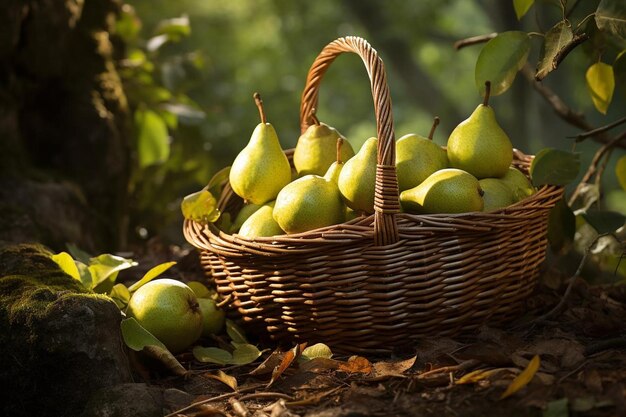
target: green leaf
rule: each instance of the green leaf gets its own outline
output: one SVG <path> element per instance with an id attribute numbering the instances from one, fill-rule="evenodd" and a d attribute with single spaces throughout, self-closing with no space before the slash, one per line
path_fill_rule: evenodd
<path id="1" fill-rule="evenodd" d="M 539 61 L 537 66 L 536 79 L 541 80 L 547 76 L 547 74 L 555 69 L 557 64 L 555 59 L 562 50 L 569 46 L 573 39 L 573 34 L 570 23 L 567 21 L 561 21 L 549 30 L 545 35 Z"/>
<path id="2" fill-rule="evenodd" d="M 205 189 L 186 196 L 181 203 L 181 210 L 184 218 L 196 221 L 202 223 L 212 223 L 219 219 L 220 215 L 220 212 L 217 208 L 217 202 L 212 193 Z"/>
<path id="3" fill-rule="evenodd" d="M 602 62 L 597 62 L 589 67 L 586 73 L 586 77 L 587 87 L 595 107 L 600 113 L 605 115 L 611 102 L 615 86 L 615 80 L 612 66 Z"/>
<path id="4" fill-rule="evenodd" d="M 223 168 L 214 174 L 210 180 L 206 188 L 214 195 L 219 195 L 222 185 L 228 180 L 230 172 L 231 166 L 226 166 L 228 167 Z"/>
<path id="5" fill-rule="evenodd" d="M 623 214 L 618 212 L 602 210 L 595 210 L 591 209 L 582 214 L 582 215 L 586 222 L 594 228 L 598 234 L 603 234 L 612 233 L 626 224 L 626 216 Z"/>
<path id="6" fill-rule="evenodd" d="M 626 190 L 626 155 L 624 155 L 617 161 L 615 170 L 616 176 L 618 180 L 619 183 L 624 190 Z"/>
<path id="7" fill-rule="evenodd" d="M 165 350 L 168 350 L 163 343 L 142 326 L 139 323 L 135 318 L 128 318 L 121 321 L 121 328 L 122 336 L 126 345 L 131 349 L 137 351 L 141 351 L 146 346 L 157 346 Z"/>
<path id="8" fill-rule="evenodd" d="M 300 357 L 304 360 L 310 360 L 318 357 L 330 359 L 333 355 L 331 349 L 326 345 L 322 343 L 318 343 L 308 347 L 303 350 Z"/>
<path id="9" fill-rule="evenodd" d="M 122 8 L 115 22 L 115 33 L 123 39 L 125 43 L 129 43 L 137 38 L 141 27 L 141 22 L 137 17 L 134 9 L 130 5 L 126 4 Z"/>
<path id="10" fill-rule="evenodd" d="M 228 335 L 231 339 L 233 343 L 238 344 L 245 344 L 249 343 L 244 334 L 243 330 L 238 326 L 231 320 L 227 319 L 225 323 L 226 329 Z"/>
<path id="11" fill-rule="evenodd" d="M 558 252 L 573 242 L 576 229 L 576 218 L 574 214 L 567 204 L 565 200 L 561 198 L 550 211 L 548 221 L 547 237 L 551 248 L 554 252 Z"/>
<path id="12" fill-rule="evenodd" d="M 543 412 L 542 417 L 569 417 L 568 404 L 568 399 L 569 398 L 565 397 L 558 400 L 552 401 L 548 403 L 547 408 Z"/>
<path id="13" fill-rule="evenodd" d="M 139 164 L 142 169 L 151 165 L 165 162 L 169 157 L 170 150 L 168 130 L 165 122 L 158 114 L 153 111 L 145 109 L 138 109 L 135 113 L 135 124 L 138 134 L 137 144 Z"/>
<path id="14" fill-rule="evenodd" d="M 80 276 L 80 280 L 85 287 L 93 290 L 95 286 L 91 272 L 87 265 L 79 261 L 75 261 Z"/>
<path id="15" fill-rule="evenodd" d="M 225 350 L 214 347 L 206 347 L 196 346 L 191 350 L 196 360 L 206 363 L 213 363 L 221 365 L 231 364 L 233 357 L 231 353 Z"/>
<path id="16" fill-rule="evenodd" d="M 528 11 L 532 6 L 534 4 L 534 0 L 513 0 L 513 4 L 518 20 L 520 20 Z"/>
<path id="17" fill-rule="evenodd" d="M 120 310 L 124 310 L 128 304 L 130 299 L 131 295 L 128 289 L 124 284 L 119 283 L 114 285 L 110 293 L 109 292 L 109 297 L 114 301 Z"/>
<path id="18" fill-rule="evenodd" d="M 69 252 L 72 256 L 75 259 L 85 264 L 89 264 L 90 260 L 92 257 L 91 255 L 79 248 L 74 244 L 72 243 L 67 243 L 66 246 L 67 247 Z"/>
<path id="19" fill-rule="evenodd" d="M 550 148 L 546 148 L 537 153 L 531 164 L 530 173 L 533 184 L 537 186 L 548 184 L 563 186 L 571 182 L 577 177 L 580 167 L 580 154 Z"/>
<path id="20" fill-rule="evenodd" d="M 109 254 L 103 254 L 90 259 L 89 270 L 93 278 L 93 286 L 94 288 L 105 281 L 110 280 L 114 282 L 118 272 L 120 271 L 138 265 L 133 260 Z"/>
<path id="21" fill-rule="evenodd" d="M 507 32 L 503 32 L 488 42 L 482 49 L 477 60 L 475 70 L 475 79 L 476 85 L 481 95 L 484 95 L 486 81 L 491 81 L 491 95 L 496 96 L 503 93 L 510 87 L 514 80 L 518 71 L 523 67 L 527 60 L 530 49 L 530 39 L 527 33 L 518 31 L 511 31 Z"/>
<path id="22" fill-rule="evenodd" d="M 79 273 L 78 268 L 74 260 L 71 255 L 66 252 L 61 252 L 50 257 L 60 267 L 62 271 L 76 280 L 81 281 L 81 278 Z"/>
<path id="23" fill-rule="evenodd" d="M 172 262 L 168 262 L 160 264 L 152 268 L 138 281 L 134 284 L 129 287 L 129 292 L 134 292 L 142 286 L 149 282 L 176 264 L 173 260 Z"/>
<path id="24" fill-rule="evenodd" d="M 626 3 L 622 0 L 601 0 L 595 13 L 595 19 L 597 27 L 602 31 L 609 32 L 616 36 L 626 40 Z"/>
<path id="25" fill-rule="evenodd" d="M 248 364 L 254 362 L 257 358 L 261 356 L 262 352 L 255 346 L 251 344 L 245 343 L 236 343 L 234 352 L 232 354 L 232 359 L 231 364 L 238 365 L 243 365 Z"/>

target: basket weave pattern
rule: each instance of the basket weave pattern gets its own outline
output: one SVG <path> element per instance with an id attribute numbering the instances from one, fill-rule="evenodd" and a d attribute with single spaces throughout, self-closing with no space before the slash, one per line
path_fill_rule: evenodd
<path id="1" fill-rule="evenodd" d="M 376 52 L 364 39 L 346 36 L 328 44 L 318 56 L 309 71 L 300 109 L 302 132 L 314 121 L 309 118 L 317 104 L 320 83 L 325 72 L 337 56 L 345 52 L 356 53 L 361 57 L 369 75 L 377 123 L 378 153 L 374 214 L 345 223 L 296 234 L 251 240 L 222 232 L 214 224 L 204 225 L 188 220 L 184 223 L 184 233 L 187 240 L 201 250 L 201 262 L 223 297 L 231 297 L 231 305 L 246 323 L 263 326 L 275 340 L 325 342 L 336 351 L 353 352 L 384 352 L 426 336 L 455 334 L 472 330 L 485 323 L 498 324 L 515 319 L 533 288 L 545 255 L 548 212 L 562 196 L 562 187 L 542 186 L 536 194 L 502 210 L 490 213 L 416 215 L 400 212 L 395 165 L 395 147 L 391 103 L 383 64 Z M 236 214 L 243 202 L 226 183 L 218 204 L 221 211 Z M 516 150 L 514 164 L 526 172 L 532 158 Z M 290 160 L 294 150 L 285 152 Z"/>

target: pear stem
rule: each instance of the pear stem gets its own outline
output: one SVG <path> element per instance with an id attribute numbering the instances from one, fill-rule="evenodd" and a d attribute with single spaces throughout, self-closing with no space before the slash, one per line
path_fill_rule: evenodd
<path id="1" fill-rule="evenodd" d="M 428 138 L 428 139 L 432 140 L 435 131 L 440 122 L 440 118 L 437 116 L 436 116 L 433 121 L 433 124 L 429 133 Z"/>
<path id="2" fill-rule="evenodd" d="M 341 159 L 341 150 L 343 143 L 343 138 L 339 137 L 337 139 L 336 154 L 336 158 L 337 164 L 341 164 L 343 163 Z"/>
<path id="3" fill-rule="evenodd" d="M 313 122 L 316 126 L 319 126 L 320 124 L 320 122 L 316 115 L 316 109 L 314 106 L 311 110 L 310 117 Z"/>
<path id="4" fill-rule="evenodd" d="M 485 94 L 484 98 L 483 103 L 484 106 L 488 106 L 488 102 L 490 97 L 491 83 L 490 81 L 486 81 L 485 84 Z"/>
<path id="5" fill-rule="evenodd" d="M 265 124 L 266 122 L 266 117 L 263 106 L 263 101 L 261 98 L 260 94 L 256 91 L 253 95 L 254 100 L 257 107 L 259 111 L 259 114 L 261 119 L 261 123 Z"/>

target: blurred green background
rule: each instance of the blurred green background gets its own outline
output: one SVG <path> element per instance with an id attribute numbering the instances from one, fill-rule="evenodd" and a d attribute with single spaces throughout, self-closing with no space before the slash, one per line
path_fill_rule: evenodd
<path id="1" fill-rule="evenodd" d="M 134 207 L 130 221 L 137 239 L 147 239 L 158 234 L 173 243 L 182 244 L 180 205 L 182 197 L 203 187 L 215 172 L 230 164 L 260 120 L 251 95 L 257 90 L 263 97 L 268 120 L 276 127 L 284 149 L 294 147 L 299 135 L 299 110 L 300 96 L 309 66 L 325 45 L 339 36 L 356 35 L 367 39 L 384 60 L 392 96 L 396 138 L 408 133 L 427 134 L 434 116 L 439 116 L 442 122 L 433 140 L 444 145 L 451 130 L 472 112 L 481 99 L 474 84 L 474 66 L 482 45 L 455 50 L 452 43 L 462 38 L 504 30 L 546 31 L 562 17 L 558 1 L 540 1 L 520 23 L 515 16 L 512 1 L 483 0 L 365 1 L 360 0 L 300 2 L 285 0 L 178 0 L 130 0 L 116 25 L 116 34 L 126 42 L 119 55 L 120 71 L 131 109 L 135 111 L 135 135 L 169 136 L 156 150 L 138 148 L 141 168 L 134 173 L 132 195 Z M 360 59 L 355 55 L 338 57 L 322 82 L 318 118 L 341 131 L 356 148 L 376 131 L 369 81 Z M 568 150 L 574 149 L 570 136 L 581 132 L 561 120 L 520 74 L 509 91 L 491 100 L 500 124 L 509 135 L 515 147 L 532 154 L 547 146 Z M 559 93 L 571 107 L 584 113 L 591 125 L 602 126 L 624 115 L 625 94 L 617 92 L 606 116 L 594 110 L 584 79 L 585 69 L 599 58 L 583 46 L 569 55 L 557 70 L 542 81 Z M 626 213 L 626 194 L 619 189 L 613 168 L 622 151 L 615 154 L 605 173 L 606 206 Z M 570 18 L 574 22 L 580 21 L 597 7 L 597 3 L 580 1 Z M 590 140 L 576 146 L 582 153 L 584 171 L 598 146 Z M 529 63 L 535 66 L 542 38 L 534 37 Z M 615 56 L 602 55 L 604 62 L 613 62 Z"/>

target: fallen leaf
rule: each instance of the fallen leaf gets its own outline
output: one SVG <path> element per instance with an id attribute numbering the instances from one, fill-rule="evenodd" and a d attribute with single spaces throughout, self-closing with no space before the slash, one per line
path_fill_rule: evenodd
<path id="1" fill-rule="evenodd" d="M 286 352 L 279 366 L 278 366 L 273 370 L 271 379 L 268 384 L 267 387 L 271 386 L 296 359 L 300 356 L 302 350 L 306 348 L 306 343 L 301 343 L 303 344 L 298 344 L 293 348 Z"/>
<path id="2" fill-rule="evenodd" d="M 276 367 L 282 362 L 285 353 L 277 349 L 271 353 L 269 357 L 267 358 L 259 365 L 252 371 L 248 374 L 255 376 L 268 374 L 273 372 Z"/>
<path id="3" fill-rule="evenodd" d="M 379 379 L 389 377 L 405 377 L 404 372 L 411 368 L 415 363 L 417 356 L 413 356 L 413 357 L 403 360 L 391 362 L 378 362 L 373 365 L 373 379 Z"/>
<path id="4" fill-rule="evenodd" d="M 348 373 L 360 373 L 367 374 L 372 373 L 373 367 L 370 361 L 363 357 L 359 356 L 353 356 L 348 359 L 348 361 L 340 364 L 338 370 Z"/>
<path id="5" fill-rule="evenodd" d="M 504 399 L 512 395 L 527 385 L 532 379 L 539 368 L 541 363 L 539 355 L 535 355 L 529 363 L 527 367 L 515 378 L 507 388 L 505 392 L 501 395 L 500 399 Z"/>
<path id="6" fill-rule="evenodd" d="M 322 343 L 318 343 L 311 346 L 306 347 L 302 352 L 301 359 L 304 360 L 310 360 L 314 358 L 322 357 L 330 359 L 333 355 L 331 349 L 326 345 Z"/>
<path id="7" fill-rule="evenodd" d="M 233 322 L 232 320 L 226 319 L 225 324 L 226 330 L 228 335 L 234 343 L 248 343 L 248 342 L 242 329 Z"/>
<path id="8" fill-rule="evenodd" d="M 235 349 L 232 355 L 232 361 L 229 363 L 236 365 L 243 365 L 251 363 L 255 361 L 263 353 L 254 345 L 245 343 L 243 344 L 238 344 L 232 343 L 235 345 Z"/>
<path id="9" fill-rule="evenodd" d="M 227 374 L 220 370 L 218 370 L 214 372 L 208 372 L 203 374 L 204 377 L 216 380 L 221 382 L 228 386 L 236 392 L 238 385 L 236 378 L 232 376 Z"/>
<path id="10" fill-rule="evenodd" d="M 195 346 L 192 351 L 193 354 L 196 360 L 205 363 L 213 363 L 217 364 L 222 365 L 230 364 L 233 359 L 232 355 L 228 351 L 214 347 L 207 347 Z"/>
<path id="11" fill-rule="evenodd" d="M 154 345 L 148 345 L 143 348 L 142 352 L 151 357 L 157 360 L 165 366 L 169 370 L 175 375 L 182 376 L 186 375 L 187 371 L 173 355 L 170 351 L 160 346 Z"/>
<path id="12" fill-rule="evenodd" d="M 463 384 L 467 384 L 476 383 L 485 379 L 488 379 L 490 376 L 501 372 L 511 370 L 508 368 L 497 368 L 493 369 L 478 369 L 470 372 L 464 375 L 460 378 L 454 382 L 458 385 Z"/>

